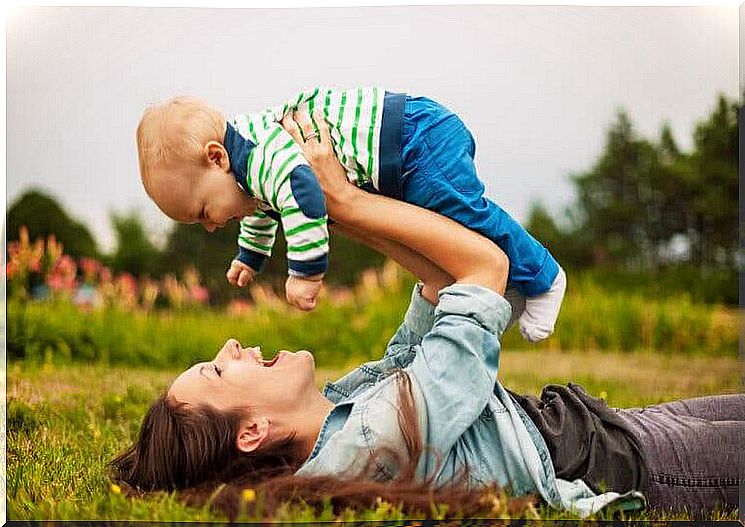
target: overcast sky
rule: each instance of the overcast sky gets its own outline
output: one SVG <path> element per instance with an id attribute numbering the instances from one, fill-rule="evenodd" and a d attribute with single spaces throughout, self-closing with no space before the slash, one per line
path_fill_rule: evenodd
<path id="1" fill-rule="evenodd" d="M 541 200 L 557 214 L 574 199 L 568 174 L 589 169 L 601 149 L 605 131 L 618 108 L 625 107 L 640 135 L 657 138 L 662 122 L 669 122 L 680 145 L 688 150 L 694 123 L 708 115 L 719 92 L 735 98 L 738 92 L 738 7 L 413 6 L 405 7 L 282 9 L 200 9 L 99 7 L 18 9 L 7 18 L 7 186 L 9 203 L 32 185 L 56 195 L 67 209 L 91 228 L 104 250 L 113 246 L 108 211 L 139 210 L 153 235 L 162 239 L 170 223 L 149 201 L 139 182 L 134 132 L 145 105 L 181 94 L 202 96 L 227 113 L 254 111 L 281 101 L 308 85 L 325 84 L 345 88 L 373 84 L 438 100 L 457 112 L 473 132 L 477 143 L 477 163 L 489 195 L 523 222 L 533 200 Z"/>

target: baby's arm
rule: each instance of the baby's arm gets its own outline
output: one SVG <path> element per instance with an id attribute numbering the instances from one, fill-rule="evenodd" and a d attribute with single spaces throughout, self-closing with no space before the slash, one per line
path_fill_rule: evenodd
<path id="1" fill-rule="evenodd" d="M 251 176 L 253 181 L 258 183 L 258 194 L 273 209 L 282 225 L 287 244 L 288 271 L 291 277 L 288 281 L 288 300 L 301 309 L 312 309 L 321 285 L 320 281 L 328 267 L 329 240 L 327 222 L 328 218 L 323 193 L 299 146 L 279 123 L 269 123 L 267 127 L 268 137 L 266 143 L 256 147 L 258 157 L 249 165 L 258 168 Z M 253 245 L 252 251 L 268 255 L 267 248 Z"/>
<path id="2" fill-rule="evenodd" d="M 322 280 L 328 266 L 329 239 L 325 203 L 321 189 L 313 173 L 308 165 L 297 165 L 279 193 L 283 197 L 281 216 L 287 244 L 287 252 L 289 276 L 286 285 L 286 293 L 288 301 L 300 309 L 309 310 L 315 308 L 316 298 L 321 288 Z"/>
<path id="3" fill-rule="evenodd" d="M 261 269 L 265 261 L 271 254 L 271 250 L 275 239 L 278 222 L 259 209 L 253 215 L 244 217 L 240 223 L 240 230 L 238 239 L 239 251 L 231 264 L 226 276 L 229 282 L 242 287 L 251 282 L 255 276 Z"/>

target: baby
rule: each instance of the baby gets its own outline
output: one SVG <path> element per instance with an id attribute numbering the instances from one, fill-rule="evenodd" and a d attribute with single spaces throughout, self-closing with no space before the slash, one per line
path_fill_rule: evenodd
<path id="1" fill-rule="evenodd" d="M 295 109 L 322 116 L 329 128 L 335 152 L 347 173 L 348 179 L 359 187 L 438 212 L 489 238 L 506 252 L 510 260 L 508 299 L 516 312 L 525 304 L 518 323 L 522 336 L 531 342 L 543 339 L 552 334 L 565 291 L 566 275 L 550 253 L 498 205 L 486 198 L 474 165 L 475 141 L 459 117 L 431 99 L 387 92 L 377 86 L 346 91 L 320 87 L 304 91 L 282 105 L 252 114 L 238 114 L 229 119 L 200 100 L 182 96 L 146 110 L 136 131 L 141 179 L 148 194 L 164 213 L 178 222 L 201 223 L 210 233 L 232 219 L 240 219 L 239 250 L 226 275 L 229 281 L 242 287 L 250 282 L 270 255 L 279 223 L 286 239 L 289 276 L 286 285 L 287 300 L 303 310 L 313 309 L 328 265 L 328 219 L 322 191 L 299 146 L 280 125 L 281 118 Z"/>

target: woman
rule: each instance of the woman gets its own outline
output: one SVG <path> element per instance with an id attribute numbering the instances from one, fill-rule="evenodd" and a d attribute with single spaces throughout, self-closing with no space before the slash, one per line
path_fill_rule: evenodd
<path id="1" fill-rule="evenodd" d="M 327 128 L 316 134 L 308 116 L 299 115 L 282 123 L 304 150 L 326 194 L 329 213 L 340 230 L 388 254 L 420 278 L 404 320 L 380 360 L 364 364 L 321 392 L 315 388 L 313 356 L 306 351 L 280 353 L 271 361 L 262 360 L 259 348 L 246 348 L 230 339 L 212 361 L 198 364 L 182 373 L 147 413 L 137 443 L 113 462 L 116 478 L 142 490 L 199 488 L 195 495 L 204 496 L 222 482 L 228 482 L 215 501 L 234 506 L 238 488 L 264 488 L 270 501 L 298 495 L 310 500 L 330 494 L 339 506 L 358 504 L 371 507 L 376 496 L 428 511 L 430 500 L 449 503 L 454 513 L 467 515 L 479 508 L 482 495 L 471 490 L 508 486 L 516 496 L 537 494 L 553 507 L 572 509 L 583 517 L 610 503 L 627 509 L 642 507 L 646 499 L 653 507 L 709 509 L 717 505 L 737 507 L 738 458 L 745 432 L 745 396 L 737 395 L 694 399 L 638 410 L 613 410 L 575 385 L 545 388 L 541 399 L 511 394 L 496 380 L 500 348 L 499 337 L 510 321 L 511 309 L 503 297 L 509 262 L 498 246 L 434 213 L 363 191 L 346 182 L 342 168 L 334 156 Z"/>

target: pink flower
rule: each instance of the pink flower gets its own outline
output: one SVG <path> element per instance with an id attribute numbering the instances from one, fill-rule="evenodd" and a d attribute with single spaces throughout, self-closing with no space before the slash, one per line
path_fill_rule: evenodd
<path id="1" fill-rule="evenodd" d="M 110 270 L 106 267 L 102 265 L 100 269 L 99 270 L 99 279 L 101 284 L 107 284 L 111 282 L 112 280 L 112 274 Z"/>
<path id="2" fill-rule="evenodd" d="M 80 266 L 83 273 L 84 279 L 86 283 L 94 283 L 95 281 L 96 275 L 103 264 L 92 258 L 86 257 L 82 257 L 80 261 Z"/>
<path id="3" fill-rule="evenodd" d="M 130 309 L 136 307 L 138 298 L 137 289 L 138 289 L 137 282 L 131 274 L 125 272 L 118 275 L 115 282 L 116 292 L 120 306 Z"/>
<path id="4" fill-rule="evenodd" d="M 75 289 L 77 268 L 73 259 L 68 255 L 62 255 L 57 261 L 49 273 L 46 278 L 46 282 L 53 291 L 71 292 Z"/>
<path id="5" fill-rule="evenodd" d="M 227 313 L 232 316 L 239 315 L 243 315 L 249 313 L 253 310 L 253 306 L 250 302 L 243 300 L 233 300 L 227 307 Z"/>
<path id="6" fill-rule="evenodd" d="M 191 287 L 190 292 L 191 298 L 195 301 L 202 304 L 206 304 L 209 300 L 209 294 L 208 289 L 200 285 L 195 285 Z"/>
<path id="7" fill-rule="evenodd" d="M 160 289 L 159 284 L 155 281 L 146 276 L 141 278 L 140 283 L 140 300 L 142 308 L 149 311 L 153 306 L 158 296 Z"/>

